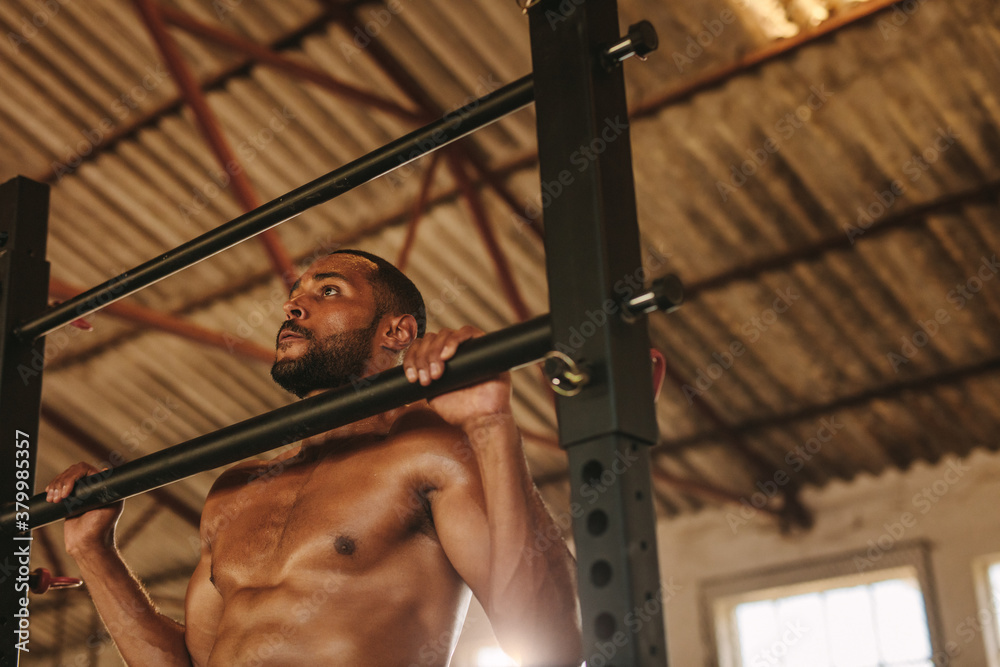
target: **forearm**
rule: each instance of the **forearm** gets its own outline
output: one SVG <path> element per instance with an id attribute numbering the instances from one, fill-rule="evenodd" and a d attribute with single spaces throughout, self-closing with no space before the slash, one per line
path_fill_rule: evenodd
<path id="1" fill-rule="evenodd" d="M 140 583 L 126 565 L 115 547 L 103 545 L 87 549 L 80 549 L 71 554 L 79 566 L 86 586 L 103 621 L 127 664 L 145 667 L 161 667 L 190 666 L 191 662 L 185 643 L 183 625 L 159 613 Z"/>
<path id="2" fill-rule="evenodd" d="M 575 562 L 561 537 L 561 530 L 547 510 L 531 477 L 522 448 L 520 434 L 512 416 L 505 414 L 479 418 L 464 429 L 477 455 L 487 511 L 490 539 L 490 615 L 499 636 L 505 633 L 518 638 L 517 643 L 531 649 L 522 656 L 529 661 L 524 664 L 580 664 L 579 609 L 576 590 Z"/>

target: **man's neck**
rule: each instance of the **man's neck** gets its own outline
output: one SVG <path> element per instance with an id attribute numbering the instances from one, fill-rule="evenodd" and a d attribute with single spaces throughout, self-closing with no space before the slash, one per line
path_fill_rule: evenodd
<path id="1" fill-rule="evenodd" d="M 303 441 L 304 445 L 320 444 L 334 440 L 352 438 L 364 435 L 386 435 L 400 415 L 409 408 L 404 406 L 333 429 Z M 382 349 L 370 359 L 366 363 L 363 377 L 370 377 L 401 364 L 400 353 L 385 349 Z M 326 389 L 318 389 L 308 393 L 306 398 L 312 397 L 330 390 Z"/>

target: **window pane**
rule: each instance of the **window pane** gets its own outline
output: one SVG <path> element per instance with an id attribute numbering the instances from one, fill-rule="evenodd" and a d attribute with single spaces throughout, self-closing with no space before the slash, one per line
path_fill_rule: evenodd
<path id="1" fill-rule="evenodd" d="M 992 598 L 994 608 L 1000 609 L 1000 562 L 992 564 L 989 568 L 989 579 Z"/>
<path id="2" fill-rule="evenodd" d="M 923 599 L 915 581 L 891 580 L 873 584 L 872 588 L 875 605 L 875 621 L 883 660 L 889 663 L 900 663 L 917 662 L 932 654 Z"/>
<path id="3" fill-rule="evenodd" d="M 826 617 L 822 599 L 820 593 L 810 593 L 783 599 L 778 601 L 778 612 L 780 631 L 779 643 L 772 647 L 772 653 L 787 655 L 786 660 L 787 667 L 814 667 L 825 665 L 828 648 L 826 640 Z"/>
<path id="4" fill-rule="evenodd" d="M 831 642 L 830 663 L 835 667 L 860 667 L 869 665 L 874 666 L 879 662 L 870 596 L 866 585 L 833 590 L 826 593 L 827 612 Z"/>
<path id="5" fill-rule="evenodd" d="M 755 660 L 759 661 L 775 640 L 778 634 L 777 619 L 774 602 L 768 601 L 749 603 L 739 605 L 735 608 L 735 612 L 740 648 L 741 660 L 744 665 L 751 665 Z"/>

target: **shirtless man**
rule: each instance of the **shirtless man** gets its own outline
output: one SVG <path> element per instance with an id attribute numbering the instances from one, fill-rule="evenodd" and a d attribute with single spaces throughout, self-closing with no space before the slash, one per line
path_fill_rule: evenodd
<path id="1" fill-rule="evenodd" d="M 245 665 L 444 666 L 449 663 L 472 593 L 482 603 L 503 649 L 529 666 L 580 665 L 580 625 L 573 560 L 562 541 L 541 552 L 533 546 L 535 536 L 555 528 L 531 479 L 511 412 L 509 375 L 505 376 L 419 404 L 396 409 L 312 438 L 272 461 L 252 460 L 234 466 L 220 476 L 207 497 L 200 525 L 201 556 L 187 589 L 184 625 L 160 614 L 115 547 L 115 527 L 123 505 L 97 509 L 65 522 L 65 548 L 78 564 L 96 606 L 127 664 L 136 666 L 193 665 L 228 667 Z M 422 300 L 410 281 L 384 260 L 358 251 L 340 251 L 316 261 L 295 284 L 284 307 L 286 319 L 279 331 L 272 377 L 301 399 L 402 363 L 409 381 L 427 385 L 437 379 L 460 343 L 482 333 L 470 327 L 422 336 Z M 48 501 L 60 502 L 70 494 L 76 480 L 97 470 L 82 462 L 69 468 L 46 487 Z"/>

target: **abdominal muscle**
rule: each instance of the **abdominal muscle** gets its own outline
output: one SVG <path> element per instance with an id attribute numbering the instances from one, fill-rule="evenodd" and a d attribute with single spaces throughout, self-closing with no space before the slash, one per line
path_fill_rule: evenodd
<path id="1" fill-rule="evenodd" d="M 323 583 L 306 580 L 286 583 L 270 588 L 241 590 L 227 598 L 208 667 L 275 667 L 282 665 L 400 666 L 441 667 L 447 665 L 468 606 L 469 591 L 460 581 L 431 590 L 426 589 L 427 577 L 418 571 L 410 571 L 410 583 L 390 581 L 373 582 L 371 573 L 359 578 L 354 575 L 338 580 L 328 575 Z"/>

